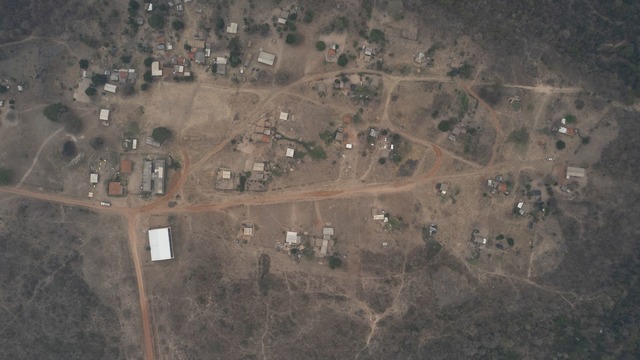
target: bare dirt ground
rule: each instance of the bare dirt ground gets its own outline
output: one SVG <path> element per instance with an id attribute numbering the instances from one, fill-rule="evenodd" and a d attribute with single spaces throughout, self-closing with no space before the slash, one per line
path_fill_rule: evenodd
<path id="1" fill-rule="evenodd" d="M 619 130 L 615 117 L 621 105 L 602 105 L 602 99 L 592 99 L 580 110 L 573 102 L 582 96 L 581 89 L 512 83 L 501 84 L 497 91 L 484 79 L 451 80 L 440 67 L 402 75 L 366 69 L 366 73 L 381 77 L 384 86 L 368 105 L 337 93 L 321 98 L 309 85 L 365 71 L 358 68 L 338 69 L 318 61 L 319 51 L 302 63 L 315 39 L 307 28 L 303 47 L 288 49 L 281 40 L 262 39 L 280 58 L 272 72 L 291 72 L 290 80 L 279 86 L 226 85 L 203 75 L 194 83 L 159 82 L 136 98 L 114 97 L 95 104 L 73 105 L 87 125 L 83 135 L 72 136 L 40 116 L 38 97 L 18 99 L 34 106 L 18 110 L 19 122 L 32 121 L 28 126 L 2 126 L 1 136 L 7 150 L 0 163 L 16 164 L 17 186 L 0 188 L 5 203 L 20 202 L 15 196 L 40 200 L 50 213 L 59 206 L 62 224 L 68 222 L 65 208 L 87 221 L 71 223 L 89 233 L 88 223 L 98 229 L 119 228 L 103 238 L 94 236 L 70 247 L 85 257 L 81 278 L 112 308 L 109 316 L 98 317 L 107 334 L 114 333 L 127 358 L 141 357 L 140 343 L 146 358 L 205 358 L 213 353 L 222 358 L 313 358 L 329 352 L 333 358 L 390 358 L 403 351 L 393 335 L 406 323 L 416 324 L 410 338 L 418 344 L 435 342 L 455 324 L 451 314 L 462 309 L 494 283 L 520 294 L 536 290 L 573 309 L 584 297 L 543 283 L 543 278 L 561 266 L 568 249 L 564 218 L 547 217 L 526 228 L 533 217 L 513 215 L 513 208 L 532 188 L 545 192 L 544 200 L 570 201 L 591 190 L 584 183 L 577 183 L 579 191 L 570 194 L 559 191 L 565 165 L 591 167 Z M 170 172 L 167 195 L 150 200 L 134 197 L 114 201 L 109 208 L 85 197 L 90 188 L 76 179 L 89 177 L 86 168 L 106 158 L 101 177 L 112 177 L 120 157 L 120 135 L 132 121 L 139 123 L 141 140 L 157 125 L 176 129 L 175 138 L 164 150 L 181 159 L 181 168 Z M 240 173 L 246 162 L 266 160 L 287 170 L 273 179 L 266 193 L 219 192 L 212 189 L 216 171 L 223 166 Z M 292 140 L 259 145 L 247 141 L 259 120 L 276 119 L 282 110 L 290 113 L 291 119 L 277 124 L 278 132 L 299 141 L 315 141 L 327 150 L 326 160 L 283 158 L 287 147 L 301 148 Z M 310 238 L 321 236 L 324 225 L 336 228 L 332 254 L 345 264 L 333 272 L 318 254 L 297 256 L 284 249 L 284 232 L 297 231 Z M 173 226 L 176 260 L 151 264 L 146 246 L 146 229 L 162 225 Z M 379 139 L 372 148 L 367 135 L 371 126 L 398 136 L 405 152 L 398 164 L 379 161 L 386 142 Z M 555 148 L 560 134 L 549 135 L 545 127 L 570 113 L 576 115 L 580 132 L 594 139 L 568 138 L 565 150 Z M 342 126 L 342 115 L 360 113 L 364 121 L 344 125 L 355 146 L 349 150 L 339 143 L 323 144 L 318 134 Z M 437 124 L 456 116 L 470 129 L 476 129 L 461 142 L 451 142 Z M 59 154 L 63 141 L 73 138 L 87 154 L 81 163 L 66 167 Z M 487 195 L 486 180 L 503 175 L 511 184 L 510 195 Z M 96 106 L 113 109 L 112 133 L 97 123 Z M 100 152 L 89 149 L 88 138 L 103 134 L 107 144 Z M 248 238 L 237 237 L 241 222 L 255 223 L 255 236 Z M 484 246 L 474 245 L 469 239 L 474 228 L 489 240 Z M 388 224 L 372 219 L 372 209 L 383 209 L 391 218 Z M 147 148 L 129 155 L 138 164 L 155 151 Z M 53 46 L 61 46 L 76 66 L 77 58 L 69 44 L 55 40 Z M 515 143 L 511 134 L 523 128 L 529 133 L 526 141 Z M 436 192 L 436 183 L 449 183 L 451 189 L 445 197 Z M 438 234 L 427 238 L 423 227 L 438 223 Z M 132 305 L 133 275 L 138 291 L 138 306 Z M 73 89 L 61 83 L 61 96 L 71 96 Z M 18 143 L 27 137 L 36 147 L 21 147 Z M 330 342 L 316 334 L 331 329 Z M 519 108 L 508 102 L 514 95 L 521 98 Z M 22 46 L 36 38 L 1 46 Z M 422 308 L 440 309 L 439 313 L 424 314 Z M 127 229 L 128 256 L 124 243 L 124 225 Z M 13 309 L 6 309 L 9 317 L 18 318 Z M 576 222 L 585 215 L 576 210 Z M 105 195 L 103 182 L 97 193 Z"/>

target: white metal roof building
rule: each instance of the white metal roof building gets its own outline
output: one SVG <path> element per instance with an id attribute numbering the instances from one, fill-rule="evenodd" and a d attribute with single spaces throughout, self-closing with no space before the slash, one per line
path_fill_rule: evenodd
<path id="1" fill-rule="evenodd" d="M 152 64 L 151 68 L 152 76 L 162 76 L 163 73 L 161 68 L 160 70 L 160 63 L 157 61 L 153 61 Z"/>
<path id="2" fill-rule="evenodd" d="M 227 33 L 232 34 L 237 34 L 238 26 L 238 24 L 236 23 L 230 23 L 230 24 L 226 29 Z"/>
<path id="3" fill-rule="evenodd" d="M 165 260 L 174 259 L 173 249 L 172 247 L 171 228 L 166 226 L 165 228 L 151 229 L 148 231 L 149 243 L 152 261 L 158 261 Z"/>
<path id="4" fill-rule="evenodd" d="M 298 236 L 297 232 L 287 231 L 286 233 L 286 237 L 285 242 L 289 244 L 298 244 L 301 242 L 301 238 L 302 237 Z"/>
<path id="5" fill-rule="evenodd" d="M 265 168 L 265 164 L 261 162 L 255 162 L 253 166 L 252 171 L 257 172 L 264 172 Z"/>
<path id="6" fill-rule="evenodd" d="M 99 180 L 99 177 L 97 173 L 91 173 L 90 176 L 90 184 L 97 184 Z"/>
<path id="7" fill-rule="evenodd" d="M 281 112 L 279 118 L 279 120 L 284 121 L 288 120 L 288 118 L 289 114 L 285 112 Z"/>
<path id="8" fill-rule="evenodd" d="M 568 179 L 572 177 L 578 177 L 580 178 L 585 177 L 586 173 L 586 171 L 584 168 L 572 167 L 567 167 L 567 171 L 566 178 Z"/>
<path id="9" fill-rule="evenodd" d="M 101 109 L 99 119 L 103 121 L 108 121 L 109 119 L 109 115 L 110 111 L 107 109 Z"/>
<path id="10" fill-rule="evenodd" d="M 259 53 L 258 62 L 260 63 L 272 66 L 274 65 L 276 55 L 262 51 Z"/>
<path id="11" fill-rule="evenodd" d="M 117 86 L 112 84 L 105 84 L 104 87 L 104 91 L 112 93 L 116 93 Z"/>
<path id="12" fill-rule="evenodd" d="M 295 150 L 291 148 L 287 148 L 286 151 L 286 157 L 293 158 L 295 153 Z"/>

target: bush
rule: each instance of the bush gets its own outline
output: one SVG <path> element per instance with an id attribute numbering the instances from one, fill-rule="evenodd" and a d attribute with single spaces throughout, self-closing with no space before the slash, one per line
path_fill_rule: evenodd
<path id="1" fill-rule="evenodd" d="M 61 114 L 67 111 L 68 109 L 64 104 L 60 103 L 54 103 L 56 104 L 51 104 L 47 106 L 44 110 L 44 114 L 50 121 L 57 122 L 61 119 Z"/>
<path id="2" fill-rule="evenodd" d="M 379 158 L 378 162 L 380 163 L 378 164 L 384 165 L 386 163 L 386 159 L 382 157 L 380 158 Z"/>
<path id="3" fill-rule="evenodd" d="M 108 78 L 106 75 L 102 74 L 94 74 L 93 76 L 92 74 L 91 80 L 94 85 L 103 85 L 107 83 L 108 82 Z"/>
<path id="4" fill-rule="evenodd" d="M 122 62 L 122 63 L 127 64 L 129 64 L 131 62 L 132 56 L 130 55 L 124 55 L 120 58 Z"/>
<path id="5" fill-rule="evenodd" d="M 514 245 L 514 240 L 513 238 L 509 238 L 508 237 L 507 242 L 510 247 L 513 247 Z"/>
<path id="6" fill-rule="evenodd" d="M 89 65 L 89 61 L 85 59 L 81 59 L 80 61 L 79 59 L 79 64 L 80 68 L 85 70 L 88 69 Z"/>
<path id="7" fill-rule="evenodd" d="M 346 54 L 345 55 L 344 53 L 339 56 L 337 61 L 338 65 L 342 66 L 343 67 L 347 65 L 349 60 Z"/>
<path id="8" fill-rule="evenodd" d="M 170 139 L 171 135 L 171 131 L 165 127 L 158 127 L 152 130 L 152 138 L 156 141 L 162 144 L 163 143 Z"/>
<path id="9" fill-rule="evenodd" d="M 152 82 L 153 80 L 153 78 L 151 70 L 146 70 L 144 74 L 143 73 L 143 78 L 145 82 Z"/>
<path id="10" fill-rule="evenodd" d="M 566 147 L 566 143 L 564 141 L 560 140 L 558 140 L 555 145 L 558 150 L 562 150 Z"/>
<path id="11" fill-rule="evenodd" d="M 313 21 L 314 15 L 313 11 L 309 10 L 307 10 L 304 15 L 303 20 L 304 23 L 309 23 Z"/>
<path id="12" fill-rule="evenodd" d="M 10 185 L 13 180 L 13 171 L 4 167 L 0 167 L 0 186 L 5 185 Z"/>
<path id="13" fill-rule="evenodd" d="M 316 49 L 319 51 L 324 51 L 326 48 L 326 43 L 322 41 L 317 41 L 315 45 Z"/>
<path id="14" fill-rule="evenodd" d="M 163 16 L 158 14 L 154 14 L 149 18 L 148 22 L 150 26 L 156 29 L 160 29 L 164 27 L 164 18 Z"/>
<path id="15" fill-rule="evenodd" d="M 370 33 L 368 38 L 369 42 L 376 43 L 384 43 L 385 41 L 385 36 L 383 31 L 378 29 L 371 29 Z"/>
<path id="16" fill-rule="evenodd" d="M 330 257 L 329 256 L 328 264 L 331 269 L 334 269 L 342 267 L 343 263 L 341 259 L 338 256 L 334 255 Z"/>
<path id="17" fill-rule="evenodd" d="M 95 87 L 91 86 L 90 86 L 85 90 L 85 94 L 88 96 L 92 96 L 96 95 L 97 91 Z"/>
<path id="18" fill-rule="evenodd" d="M 569 114 L 568 113 L 565 117 L 566 122 L 571 124 L 572 123 L 576 123 L 577 119 L 575 115 Z"/>
<path id="19" fill-rule="evenodd" d="M 471 78 L 473 71 L 473 66 L 470 65 L 466 63 L 463 64 L 463 65 L 458 68 L 453 69 L 447 73 L 447 77 L 448 76 L 452 77 L 459 76 L 462 78 L 467 79 Z"/>
<path id="20" fill-rule="evenodd" d="M 441 132 L 447 132 L 451 130 L 451 122 L 448 120 L 444 120 L 440 121 L 437 127 Z"/>
<path id="21" fill-rule="evenodd" d="M 152 63 L 154 62 L 154 58 L 152 57 L 149 57 L 145 58 L 144 62 L 144 66 L 147 67 L 151 67 Z"/>
<path id="22" fill-rule="evenodd" d="M 184 27 L 184 23 L 182 21 L 178 20 L 174 20 L 172 23 L 172 27 L 177 31 L 182 30 Z"/>
<path id="23" fill-rule="evenodd" d="M 300 37 L 301 36 L 296 33 L 290 33 L 286 35 L 285 42 L 290 45 L 294 45 L 299 44 L 301 39 Z"/>

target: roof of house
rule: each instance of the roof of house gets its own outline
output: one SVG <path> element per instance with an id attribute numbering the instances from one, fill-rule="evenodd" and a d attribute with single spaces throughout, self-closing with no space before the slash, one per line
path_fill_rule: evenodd
<path id="1" fill-rule="evenodd" d="M 289 244 L 299 244 L 301 240 L 301 238 L 302 237 L 298 236 L 297 232 L 287 231 L 286 234 L 285 242 Z"/>
<path id="2" fill-rule="evenodd" d="M 257 172 L 264 172 L 265 168 L 265 164 L 262 162 L 255 162 L 253 166 L 252 171 Z"/>
<path id="3" fill-rule="evenodd" d="M 288 118 L 289 114 L 285 112 L 281 112 L 279 118 L 279 120 L 284 121 L 288 120 Z"/>
<path id="4" fill-rule="evenodd" d="M 162 76 L 162 68 L 161 70 L 159 61 L 156 61 L 152 62 L 151 70 L 152 72 L 152 76 Z"/>
<path id="5" fill-rule="evenodd" d="M 152 261 L 158 261 L 172 259 L 174 258 L 174 256 L 172 247 L 171 230 L 170 226 L 165 228 L 151 229 L 148 232 L 149 243 Z"/>
<path id="6" fill-rule="evenodd" d="M 109 115 L 110 111 L 107 109 L 101 109 L 100 112 L 99 119 L 104 121 L 108 121 L 109 119 Z"/>
<path id="7" fill-rule="evenodd" d="M 238 29 L 238 24 L 236 23 L 230 23 L 227 27 L 226 29 L 227 33 L 234 34 L 236 34 Z"/>
<path id="8" fill-rule="evenodd" d="M 286 157 L 290 157 L 290 158 L 294 157 L 295 150 L 291 148 L 287 148 L 286 151 Z"/>
<path id="9" fill-rule="evenodd" d="M 586 171 L 584 168 L 572 167 L 567 167 L 567 178 L 572 177 L 583 177 L 586 175 Z"/>
<path id="10" fill-rule="evenodd" d="M 132 161 L 128 159 L 122 159 L 120 163 L 120 172 L 127 174 L 131 173 L 132 171 Z"/>
<path id="11" fill-rule="evenodd" d="M 90 183 L 94 184 L 98 183 L 98 178 L 99 178 L 97 173 L 91 173 L 90 176 Z"/>
<path id="12" fill-rule="evenodd" d="M 243 228 L 243 235 L 246 236 L 253 236 L 253 227 L 249 227 L 247 226 Z"/>
<path id="13" fill-rule="evenodd" d="M 117 88 L 117 86 L 112 84 L 105 84 L 104 87 L 104 91 L 111 92 L 111 93 L 115 93 Z"/>
<path id="14" fill-rule="evenodd" d="M 123 194 L 123 190 L 122 186 L 120 182 L 110 182 L 108 186 L 108 195 L 111 196 L 118 196 Z"/>
<path id="15" fill-rule="evenodd" d="M 259 54 L 258 58 L 258 62 L 261 63 L 272 66 L 274 65 L 276 55 L 261 51 Z"/>
<path id="16" fill-rule="evenodd" d="M 334 228 L 330 227 L 324 227 L 323 230 L 323 235 L 334 235 Z"/>
<path id="17" fill-rule="evenodd" d="M 223 180 L 224 179 L 231 179 L 231 171 L 227 170 L 223 170 L 221 174 Z"/>

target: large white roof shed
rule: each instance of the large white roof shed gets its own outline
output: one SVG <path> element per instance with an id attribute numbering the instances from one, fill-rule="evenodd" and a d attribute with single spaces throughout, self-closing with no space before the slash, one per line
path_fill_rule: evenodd
<path id="1" fill-rule="evenodd" d="M 289 244 L 295 245 L 296 244 L 300 244 L 301 240 L 301 239 L 300 235 L 299 237 L 297 232 L 287 231 L 286 234 L 285 242 Z"/>
<path id="2" fill-rule="evenodd" d="M 166 227 L 164 228 L 150 229 L 148 232 L 150 250 L 151 254 L 151 261 L 157 261 L 173 259 L 174 257 L 172 246 L 171 231 L 171 227 Z"/>
<path id="3" fill-rule="evenodd" d="M 275 61 L 275 55 L 262 51 L 259 53 L 258 62 L 260 63 L 268 65 L 273 66 Z"/>
<path id="4" fill-rule="evenodd" d="M 568 179 L 572 177 L 578 177 L 580 178 L 585 177 L 586 173 L 586 171 L 584 168 L 572 167 L 567 167 L 567 173 L 566 178 Z"/>

